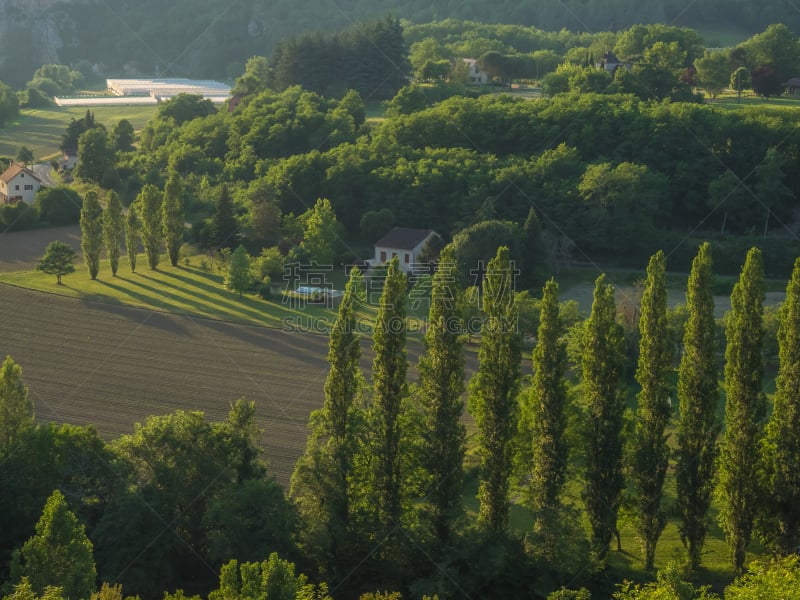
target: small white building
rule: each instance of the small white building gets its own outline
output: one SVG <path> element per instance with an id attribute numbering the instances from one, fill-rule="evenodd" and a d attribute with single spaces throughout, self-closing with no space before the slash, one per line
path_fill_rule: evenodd
<path id="1" fill-rule="evenodd" d="M 478 85 L 484 85 L 490 83 L 490 78 L 487 72 L 480 69 L 478 65 L 478 60 L 473 58 L 463 58 L 463 62 L 467 65 L 468 69 L 467 79 L 468 83 Z"/>
<path id="2" fill-rule="evenodd" d="M 395 227 L 375 244 L 375 254 L 373 259 L 369 261 L 372 266 L 376 266 L 386 264 L 395 256 L 399 257 L 399 269 L 407 273 L 411 271 L 413 265 L 418 262 L 419 256 L 427 241 L 434 237 L 439 237 L 434 230 Z"/>
<path id="3" fill-rule="evenodd" d="M 18 202 L 24 202 L 28 204 L 32 204 L 36 194 L 42 186 L 41 180 L 37 177 L 33 171 L 22 165 L 14 163 L 0 175 L 0 204 L 14 204 Z"/>

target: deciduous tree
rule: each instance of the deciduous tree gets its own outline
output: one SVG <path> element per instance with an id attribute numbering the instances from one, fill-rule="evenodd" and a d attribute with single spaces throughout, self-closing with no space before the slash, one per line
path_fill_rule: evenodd
<path id="1" fill-rule="evenodd" d="M 136 199 L 140 219 L 142 240 L 150 269 L 156 269 L 160 259 L 162 240 L 162 194 L 153 184 L 145 184 Z"/>
<path id="2" fill-rule="evenodd" d="M 239 297 L 242 298 L 242 293 L 248 289 L 251 283 L 250 268 L 250 258 L 244 246 L 240 246 L 233 252 L 225 279 L 226 288 L 237 292 Z"/>
<path id="3" fill-rule="evenodd" d="M 509 493 L 509 481 L 512 465 L 512 439 L 517 422 L 517 393 L 519 388 L 521 340 L 517 327 L 513 290 L 514 270 L 507 247 L 501 245 L 493 259 L 489 261 L 483 285 L 483 309 L 487 317 L 481 331 L 478 370 L 470 382 L 469 407 L 476 421 L 481 465 L 478 497 L 480 502 L 479 521 L 487 530 L 503 534 L 507 529 L 510 504 Z"/>
<path id="4" fill-rule="evenodd" d="M 168 180 L 165 186 L 162 207 L 163 213 L 162 218 L 163 232 L 169 259 L 172 266 L 177 266 L 180 258 L 180 250 L 183 243 L 185 212 L 185 199 L 183 187 L 177 174 L 173 173 Z"/>
<path id="5" fill-rule="evenodd" d="M 583 343 L 582 366 L 584 394 L 588 413 L 588 430 L 586 460 L 586 481 L 584 491 L 584 499 L 592 532 L 592 546 L 597 558 L 605 558 L 610 541 L 616 530 L 617 519 L 624 479 L 622 469 L 622 429 L 625 404 L 622 383 L 623 355 L 623 332 L 616 320 L 616 309 L 613 286 L 607 282 L 604 274 L 596 280 L 592 310 L 586 325 Z"/>
<path id="6" fill-rule="evenodd" d="M 123 235 L 125 227 L 125 221 L 119 196 L 115 191 L 110 190 L 107 196 L 107 205 L 103 215 L 102 221 L 104 242 L 109 263 L 112 272 L 112 276 L 116 276 L 119 264 L 119 260 Z"/>
<path id="7" fill-rule="evenodd" d="M 8 355 L 0 367 L 0 455 L 4 454 L 7 449 L 22 431 L 33 426 L 34 409 L 32 401 L 28 395 L 28 389 L 22 382 L 22 368 Z"/>
<path id="8" fill-rule="evenodd" d="M 663 489 L 670 453 L 665 432 L 671 413 L 671 405 L 669 377 L 672 349 L 667 329 L 667 300 L 665 282 L 666 261 L 663 252 L 659 251 L 650 260 L 641 302 L 639 357 L 636 378 L 642 389 L 637 396 L 638 404 L 634 437 L 631 470 L 635 491 L 637 530 L 642 542 L 645 558 L 645 569 L 653 569 L 656 545 L 667 521 L 667 513 L 662 504 Z"/>
<path id="9" fill-rule="evenodd" d="M 764 294 L 762 256 L 759 248 L 752 248 L 748 253 L 739 279 L 731 294 L 731 310 L 726 319 L 725 386 L 726 397 L 725 412 L 725 431 L 721 445 L 720 458 L 719 494 L 722 504 L 719 519 L 729 545 L 735 570 L 739 575 L 743 572 L 746 551 L 751 539 L 753 525 L 760 497 L 760 446 L 767 400 L 762 390 L 763 367 L 762 362 L 763 327 L 762 322 Z"/>
<path id="10" fill-rule="evenodd" d="M 719 399 L 716 353 L 711 246 L 704 242 L 693 262 L 686 296 L 688 317 L 683 336 L 683 349 L 678 374 L 679 417 L 677 425 L 676 478 L 676 509 L 680 519 L 679 529 L 682 541 L 687 551 L 689 568 L 696 571 L 699 567 L 709 522 L 709 511 L 716 469 L 717 439 L 720 427 L 716 415 Z"/>
<path id="11" fill-rule="evenodd" d="M 787 286 L 786 299 L 781 309 L 778 334 L 779 352 L 779 366 L 776 382 L 773 411 L 766 429 L 765 442 L 765 459 L 769 484 L 764 519 L 766 523 L 769 542 L 781 555 L 793 554 L 800 545 L 800 259 L 796 259 L 792 276 Z"/>
<path id="12" fill-rule="evenodd" d="M 12 563 L 12 580 L 18 581 L 23 577 L 27 577 L 33 590 L 41 595 L 48 586 L 58 586 L 63 589 L 64 597 L 68 600 L 81 600 L 89 597 L 95 588 L 96 573 L 95 569 L 92 544 L 86 536 L 84 527 L 70 510 L 63 495 L 59 490 L 55 490 L 45 504 L 42 516 L 36 525 L 36 533 L 24 544 Z"/>
<path id="13" fill-rule="evenodd" d="M 81 247 L 83 254 L 83 258 L 92 280 L 96 280 L 99 269 L 100 254 L 103 246 L 103 212 L 96 192 L 88 191 L 85 196 L 81 211 L 80 225 L 81 229 Z"/>
<path id="14" fill-rule="evenodd" d="M 57 279 L 57 284 L 61 285 L 62 276 L 73 273 L 75 270 L 74 262 L 76 254 L 73 248 L 64 242 L 54 241 L 49 243 L 45 250 L 45 254 L 36 265 L 36 270 L 42 271 L 48 274 L 56 275 Z"/>

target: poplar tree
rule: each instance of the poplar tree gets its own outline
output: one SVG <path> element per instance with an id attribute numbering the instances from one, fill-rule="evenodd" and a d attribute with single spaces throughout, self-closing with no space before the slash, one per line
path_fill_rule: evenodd
<path id="1" fill-rule="evenodd" d="M 641 302 L 639 329 L 640 334 L 639 355 L 636 377 L 641 389 L 637 396 L 638 405 L 636 416 L 631 473 L 635 489 L 637 531 L 641 539 L 645 558 L 645 569 L 652 570 L 654 563 L 656 544 L 666 524 L 667 515 L 662 505 L 663 488 L 668 465 L 670 452 L 665 433 L 671 414 L 669 374 L 671 359 L 671 346 L 667 330 L 667 299 L 665 283 L 666 262 L 663 252 L 659 251 L 651 257 L 647 269 L 647 276 Z"/>
<path id="2" fill-rule="evenodd" d="M 334 582 L 341 577 L 335 565 L 346 553 L 343 549 L 349 544 L 351 521 L 351 482 L 360 435 L 361 411 L 357 401 L 363 382 L 359 366 L 361 352 L 354 310 L 360 273 L 355 267 L 352 272 L 330 333 L 328 360 L 330 367 L 324 388 L 325 398 L 323 408 L 311 414 L 310 424 L 312 431 L 304 455 L 298 462 L 292 477 L 290 494 L 294 498 L 315 547 L 321 548 L 323 555 L 320 560 L 325 565 Z"/>
<path id="3" fill-rule="evenodd" d="M 536 345 L 532 353 L 533 381 L 527 395 L 523 413 L 520 423 L 528 434 L 521 442 L 530 447 L 531 468 L 528 488 L 531 504 L 537 516 L 537 525 L 544 541 L 544 556 L 551 559 L 555 556 L 561 499 L 568 464 L 568 447 L 565 437 L 567 418 L 566 412 L 567 394 L 564 376 L 566 367 L 566 345 L 562 337 L 562 323 L 559 311 L 558 285 L 552 278 L 544 286 Z"/>
<path id="4" fill-rule="evenodd" d="M 129 207 L 125 220 L 125 243 L 128 260 L 131 272 L 135 272 L 136 265 L 139 246 L 139 240 L 141 225 L 139 218 L 139 208 L 138 204 L 135 200 Z"/>
<path id="5" fill-rule="evenodd" d="M 141 234 L 149 269 L 156 269 L 159 263 L 162 243 L 162 196 L 157 187 L 151 184 L 145 184 L 136 199 L 140 213 L 141 229 Z"/>
<path id="6" fill-rule="evenodd" d="M 719 490 L 722 506 L 719 518 L 730 548 L 736 573 L 741 574 L 744 569 L 746 550 L 750 542 L 759 499 L 759 472 L 761 465 L 759 452 L 766 406 L 765 396 L 762 390 L 763 367 L 762 362 L 763 328 L 762 323 L 764 293 L 762 257 L 759 248 L 751 248 L 731 296 L 731 310 L 726 320 L 725 385 L 726 396 L 725 415 L 725 431 L 721 445 Z"/>
<path id="7" fill-rule="evenodd" d="M 478 427 L 478 447 L 481 458 L 480 482 L 478 496 L 480 503 L 478 521 L 487 530 L 499 533 L 507 532 L 509 508 L 509 482 L 512 466 L 512 437 L 517 425 L 517 394 L 519 386 L 521 349 L 521 338 L 517 326 L 517 312 L 514 304 L 512 267 L 508 248 L 504 246 L 499 248 L 495 257 L 489 261 L 483 285 L 483 307 L 486 317 L 481 333 L 478 369 L 470 382 L 469 405 Z"/>
<path id="8" fill-rule="evenodd" d="M 33 405 L 28 393 L 28 389 L 22 382 L 22 368 L 8 355 L 0 367 L 0 456 L 6 451 L 23 430 L 33 426 L 34 412 Z"/>
<path id="9" fill-rule="evenodd" d="M 779 353 L 779 366 L 776 382 L 773 411 L 766 430 L 765 445 L 769 483 L 766 521 L 771 525 L 771 543 L 779 554 L 786 555 L 795 553 L 800 543 L 800 257 L 795 262 L 793 272 L 786 291 L 786 299 L 782 307 L 778 333 Z"/>
<path id="10" fill-rule="evenodd" d="M 81 248 L 84 260 L 92 280 L 96 280 L 99 270 L 99 259 L 103 244 L 103 229 L 102 218 L 103 212 L 96 192 L 90 191 L 86 193 L 82 206 L 80 218 L 81 238 Z"/>
<path id="11" fill-rule="evenodd" d="M 374 358 L 372 371 L 373 381 L 373 398 L 369 418 L 372 437 L 371 458 L 374 462 L 374 478 L 369 501 L 376 518 L 376 524 L 384 534 L 400 523 L 402 505 L 401 439 L 402 435 L 400 424 L 401 411 L 407 395 L 406 303 L 407 276 L 399 270 L 399 258 L 395 257 L 390 261 L 381 297 L 373 335 Z"/>
<path id="12" fill-rule="evenodd" d="M 717 440 L 720 428 L 716 413 L 719 400 L 718 372 L 716 362 L 716 350 L 714 304 L 712 289 L 713 278 L 711 249 L 709 243 L 703 243 L 694 259 L 687 289 L 686 304 L 688 315 L 683 338 L 683 350 L 678 373 L 679 416 L 676 431 L 677 442 L 676 459 L 676 510 L 680 519 L 679 529 L 682 541 L 687 550 L 689 568 L 694 571 L 700 567 L 702 550 L 709 526 L 708 512 L 710 507 L 716 470 Z"/>
<path id="13" fill-rule="evenodd" d="M 458 293 L 455 258 L 447 247 L 440 255 L 437 272 L 433 275 L 427 328 L 425 336 L 425 352 L 419 359 L 419 385 L 424 413 L 422 448 L 423 467 L 428 477 L 428 513 L 438 540 L 444 544 L 450 537 L 453 525 L 460 511 L 465 447 L 465 428 L 460 420 L 464 407 L 462 396 L 464 391 L 464 356 L 462 343 L 459 339 L 463 325 L 463 319 L 458 307 Z"/>
<path id="14" fill-rule="evenodd" d="M 107 205 L 103 215 L 103 232 L 104 242 L 109 263 L 112 272 L 112 276 L 116 276 L 118 269 L 121 250 L 121 246 L 125 224 L 122 208 L 119 196 L 114 190 L 108 192 L 107 201 Z"/>
<path id="15" fill-rule="evenodd" d="M 173 267 L 177 266 L 180 258 L 180 250 L 183 243 L 184 232 L 185 208 L 184 191 L 177 174 L 173 173 L 168 180 L 164 190 L 162 208 L 163 213 L 162 217 L 163 231 L 168 256 L 170 263 Z"/>
<path id="16" fill-rule="evenodd" d="M 586 325 L 582 358 L 583 385 L 589 421 L 588 426 L 584 499 L 592 533 L 592 547 L 596 556 L 602 560 L 607 553 L 610 541 L 615 532 L 624 481 L 622 469 L 622 440 L 621 436 L 625 404 L 622 386 L 624 332 L 616 320 L 616 309 L 613 286 L 607 282 L 604 273 L 596 280 L 592 310 Z"/>

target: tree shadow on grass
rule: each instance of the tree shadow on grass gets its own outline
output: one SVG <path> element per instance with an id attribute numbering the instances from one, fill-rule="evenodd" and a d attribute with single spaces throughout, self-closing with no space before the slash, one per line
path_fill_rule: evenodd
<path id="1" fill-rule="evenodd" d="M 156 327 L 163 330 L 178 334 L 186 333 L 187 331 L 174 317 L 172 313 L 176 313 L 177 309 L 162 303 L 163 310 L 169 310 L 170 314 L 161 313 L 142 307 L 126 306 L 114 297 L 111 302 L 97 301 L 90 297 L 82 298 L 85 303 L 91 302 L 92 308 L 105 311 L 131 319 L 140 324 Z M 158 306 L 151 297 L 110 282 L 105 280 L 97 280 L 99 284 L 103 285 L 115 290 L 119 293 L 127 295 L 147 305 Z M 149 311 L 148 319 L 140 319 L 141 314 L 132 311 Z"/>

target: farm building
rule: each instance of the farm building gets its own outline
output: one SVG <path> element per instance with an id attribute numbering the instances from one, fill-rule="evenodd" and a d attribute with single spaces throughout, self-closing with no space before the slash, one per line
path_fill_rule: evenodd
<path id="1" fill-rule="evenodd" d="M 120 97 L 150 97 L 159 100 L 169 99 L 181 93 L 196 94 L 219 103 L 225 102 L 230 96 L 230 86 L 219 82 L 210 80 L 198 80 L 175 78 L 167 79 L 107 79 L 107 87 L 110 94 Z"/>

